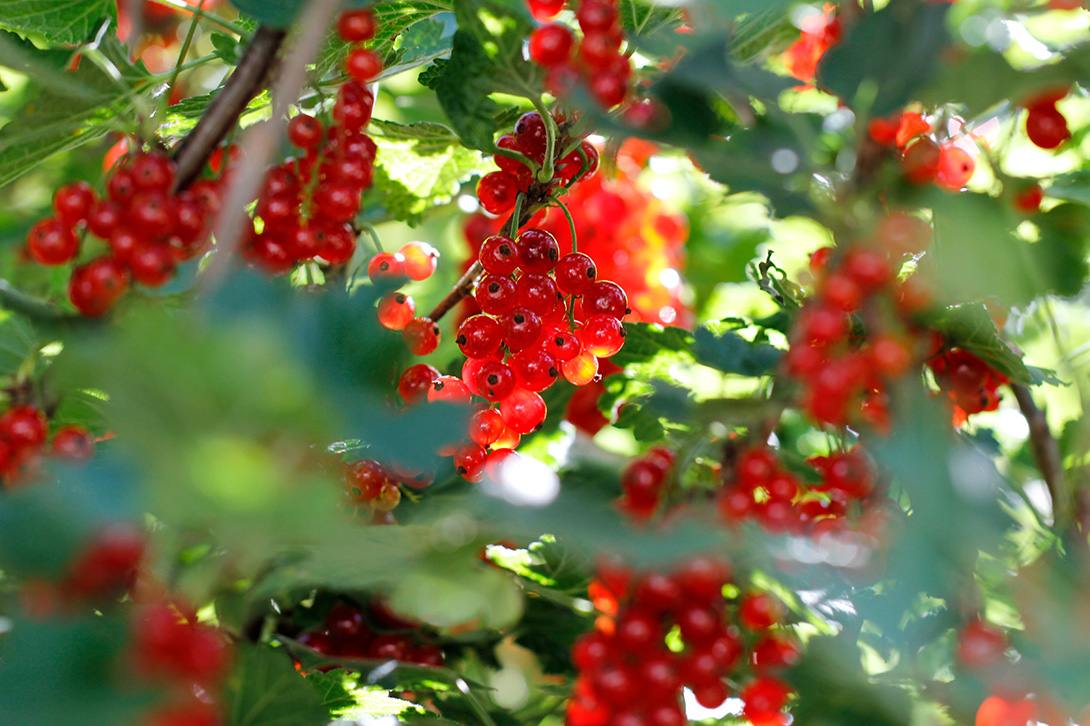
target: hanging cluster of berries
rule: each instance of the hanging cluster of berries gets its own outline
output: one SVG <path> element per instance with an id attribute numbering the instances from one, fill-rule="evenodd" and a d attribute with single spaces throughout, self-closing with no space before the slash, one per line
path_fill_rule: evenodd
<path id="1" fill-rule="evenodd" d="M 298 641 L 322 655 L 332 658 L 387 660 L 438 667 L 445 665 L 443 651 L 431 635 L 424 631 L 419 623 L 405 619 L 391 610 L 382 599 L 375 597 L 366 609 L 342 600 L 332 607 L 320 625 L 298 635 Z"/>
<path id="2" fill-rule="evenodd" d="M 220 726 L 224 723 L 215 697 L 231 665 L 232 649 L 219 628 L 198 622 L 194 610 L 181 602 L 160 602 L 139 608 L 133 628 L 133 670 L 140 677 L 171 687 L 171 697 L 166 705 L 157 707 L 148 714 L 143 723 L 147 726 Z"/>
<path id="3" fill-rule="evenodd" d="M 756 446 L 740 451 L 727 484 L 720 492 L 718 503 L 720 514 L 727 523 L 735 524 L 752 518 L 772 533 L 819 534 L 845 517 L 851 502 L 866 499 L 874 491 L 876 470 L 860 447 L 828 456 L 810 458 L 809 463 L 821 476 L 821 482 L 807 484 L 782 465 L 775 450 L 764 446 Z"/>
<path id="4" fill-rule="evenodd" d="M 966 350 L 954 348 L 941 352 L 930 359 L 927 363 L 940 387 L 955 405 L 955 424 L 963 423 L 968 415 L 985 411 L 997 410 L 1000 400 L 997 387 L 1009 383 L 1009 379 Z"/>
<path id="5" fill-rule="evenodd" d="M 932 342 L 927 332 L 914 329 L 909 317 L 930 305 L 930 291 L 917 274 L 900 281 L 895 277 L 905 257 L 920 254 L 930 245 L 931 229 L 923 219 L 901 212 L 891 212 L 878 221 L 872 240 L 861 240 L 845 249 L 821 248 L 810 257 L 810 269 L 815 278 L 815 295 L 801 309 L 790 335 L 790 348 L 785 358 L 786 371 L 803 384 L 802 406 L 816 421 L 840 427 L 859 417 L 879 431 L 888 430 L 887 384 L 909 372 L 919 362 L 921 349 Z M 868 319 L 866 334 L 853 330 L 855 314 Z"/>
<path id="6" fill-rule="evenodd" d="M 199 253 L 209 240 L 211 223 L 220 205 L 219 183 L 201 179 L 185 191 L 174 192 L 175 165 L 165 153 L 154 150 L 131 155 L 116 166 L 106 179 L 106 195 L 100 198 L 87 182 L 75 182 L 58 188 L 53 199 L 54 216 L 38 221 L 29 232 L 26 249 L 32 259 L 44 265 L 57 266 L 77 260 L 90 236 L 102 241 L 94 245 L 101 254 L 73 268 L 68 289 L 69 300 L 80 313 L 91 318 L 106 314 L 125 293 L 133 281 L 154 289 L 171 280 L 177 265 Z"/>
<path id="7" fill-rule="evenodd" d="M 633 70 L 630 58 L 621 51 L 625 36 L 620 23 L 616 0 L 580 0 L 574 12 L 582 34 L 580 41 L 569 27 L 560 23 L 552 23 L 535 29 L 529 38 L 529 55 L 531 60 L 548 70 L 545 85 L 550 92 L 559 97 L 565 95 L 580 79 L 586 84 L 594 98 L 606 109 L 620 105 L 627 98 Z M 554 18 L 563 8 L 565 3 L 554 0 L 529 0 L 529 6 L 535 17 L 542 21 Z"/>
<path id="8" fill-rule="evenodd" d="M 1031 142 L 1040 148 L 1050 150 L 1057 148 L 1071 137 L 1066 118 L 1055 105 L 1068 94 L 1068 87 L 1063 87 L 1039 93 L 1024 104 L 1027 110 L 1026 125 L 1026 133 Z"/>
<path id="9" fill-rule="evenodd" d="M 59 427 L 53 432 L 52 441 L 49 441 L 49 421 L 43 411 L 32 405 L 19 405 L 8 408 L 0 417 L 0 485 L 10 487 L 17 485 L 32 475 L 39 457 L 44 453 L 56 457 L 73 461 L 86 461 L 93 455 L 95 443 L 94 438 L 86 428 L 78 425 L 67 425 Z"/>
<path id="10" fill-rule="evenodd" d="M 758 724 L 786 724 L 782 710 L 793 691 L 777 674 L 799 662 L 799 646 L 776 627 L 782 622 L 783 606 L 768 594 L 753 592 L 744 595 L 735 607 L 730 607 L 721 592 L 730 579 L 730 567 L 710 557 L 690 560 L 671 574 L 649 573 L 636 577 L 629 570 L 612 565 L 600 568 L 597 579 L 591 582 L 590 595 L 603 616 L 596 619 L 596 630 L 581 637 L 573 647 L 572 660 L 579 672 L 567 710 L 566 726 L 682 726 L 687 723 L 681 700 L 682 688 L 689 688 L 702 707 L 717 708 L 732 694 L 726 680 L 753 677 L 739 692 L 746 717 Z M 676 626 L 680 643 L 666 637 Z"/>
<path id="11" fill-rule="evenodd" d="M 428 486 L 433 480 L 432 474 L 419 469 L 396 465 L 389 466 L 373 459 L 362 459 L 345 465 L 343 476 L 346 494 L 349 504 L 361 511 L 370 512 L 372 523 L 381 524 L 389 524 L 394 522 L 392 512 L 401 501 L 401 486 L 419 489 Z"/>
<path id="12" fill-rule="evenodd" d="M 347 263 L 355 252 L 357 235 L 350 222 L 359 211 L 362 193 L 372 185 L 376 145 L 364 131 L 371 118 L 375 98 L 366 85 L 382 70 L 381 60 L 370 49 L 356 48 L 349 53 L 344 64 L 350 79 L 338 89 L 332 112 L 332 122 L 327 126 L 316 117 L 301 112 L 288 123 L 288 139 L 302 154 L 297 158 L 289 158 L 269 171 L 255 209 L 255 223 L 242 248 L 245 258 L 272 274 L 286 274 L 298 263 L 318 259 L 332 266 Z M 345 42 L 358 44 L 374 37 L 375 27 L 371 10 L 346 10 L 337 21 L 338 32 Z"/>
<path id="13" fill-rule="evenodd" d="M 884 118 L 873 119 L 868 126 L 868 136 L 877 143 L 898 150 L 903 174 L 906 180 L 913 184 L 922 185 L 934 183 L 950 191 L 959 191 L 967 185 L 975 170 L 975 141 L 971 132 L 941 142 L 936 139 L 932 123 L 922 113 L 915 111 L 903 111 Z M 957 127 L 963 128 L 963 121 L 957 117 L 948 122 Z"/>
<path id="14" fill-rule="evenodd" d="M 478 184 L 477 193 L 482 208 L 493 216 L 509 213 L 515 206 L 518 194 L 527 192 L 534 181 L 533 171 L 519 160 L 496 153 L 494 160 L 500 171 L 491 172 L 483 176 Z M 544 163 L 548 144 L 545 122 L 537 112 L 528 112 L 517 120 L 512 134 L 503 134 L 496 142 L 497 148 L 521 152 L 539 166 Z M 578 146 L 556 161 L 551 184 L 568 184 L 590 178 L 596 173 L 599 163 L 599 153 L 596 147 L 585 139 Z"/>

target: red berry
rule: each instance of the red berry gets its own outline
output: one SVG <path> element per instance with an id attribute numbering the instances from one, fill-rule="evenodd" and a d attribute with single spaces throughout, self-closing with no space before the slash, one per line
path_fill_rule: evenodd
<path id="1" fill-rule="evenodd" d="M 420 363 L 409 367 L 400 376 L 398 386 L 399 392 L 403 400 L 408 404 L 412 404 L 425 400 L 434 380 L 440 376 L 440 372 L 431 365 Z"/>
<path id="2" fill-rule="evenodd" d="M 127 271 L 111 257 L 100 257 L 73 270 L 68 287 L 69 299 L 80 313 L 89 317 L 97 317 L 106 313 L 126 291 L 129 283 Z"/>
<path id="3" fill-rule="evenodd" d="M 45 442 L 48 432 L 48 422 L 44 414 L 34 406 L 24 405 L 10 408 L 0 417 L 0 436 L 17 449 L 37 449 L 42 447 Z"/>
<path id="4" fill-rule="evenodd" d="M 79 251 L 79 241 L 70 227 L 59 219 L 50 217 L 39 221 L 33 226 L 28 234 L 27 241 L 28 252 L 33 259 L 41 264 L 48 265 L 59 265 L 70 261 L 75 258 Z"/>
<path id="5" fill-rule="evenodd" d="M 338 92 L 333 111 L 334 119 L 346 129 L 352 131 L 358 131 L 368 124 L 371 118 L 374 102 L 374 96 L 367 88 L 365 83 L 353 80 L 342 85 Z"/>
<path id="6" fill-rule="evenodd" d="M 539 163 L 543 162 L 547 146 L 547 133 L 543 119 L 537 112 L 528 112 L 518 119 L 514 127 L 514 135 L 519 149 L 530 158 Z"/>
<path id="7" fill-rule="evenodd" d="M 490 401 L 499 401 L 508 397 L 516 387 L 516 376 L 509 366 L 497 360 L 486 360 L 481 366 L 476 378 L 476 383 L 480 395 Z"/>
<path id="8" fill-rule="evenodd" d="M 403 260 L 398 253 L 379 252 L 369 261 L 367 270 L 369 278 L 373 284 L 381 289 L 390 289 L 400 287 L 406 280 Z"/>
<path id="9" fill-rule="evenodd" d="M 958 636 L 958 658 L 964 666 L 971 669 L 982 669 L 998 664 L 1002 659 L 1003 652 L 1006 648 L 1007 644 L 1006 638 L 1002 630 L 988 623 L 977 620 L 969 623 L 964 626 Z"/>
<path id="10" fill-rule="evenodd" d="M 483 478 L 485 466 L 488 456 L 487 451 L 480 445 L 474 443 L 461 447 L 454 456 L 454 464 L 457 471 L 464 478 L 470 481 L 478 481 Z"/>
<path id="11" fill-rule="evenodd" d="M 136 282 L 152 288 L 161 286 L 170 280 L 174 273 L 176 266 L 175 254 L 169 244 L 154 242 L 137 248 L 133 253 L 129 261 L 129 268 L 133 278 Z"/>
<path id="12" fill-rule="evenodd" d="M 110 199 L 122 205 L 127 205 L 135 195 L 137 190 L 135 184 L 132 174 L 126 168 L 118 168 L 107 181 L 107 191 Z"/>
<path id="13" fill-rule="evenodd" d="M 561 369 L 565 379 L 576 386 L 586 386 L 598 378 L 599 361 L 597 357 L 591 352 L 585 350 L 574 357 L 562 363 Z"/>
<path id="14" fill-rule="evenodd" d="M 920 139 L 905 149 L 901 160 L 904 176 L 911 183 L 919 185 L 930 183 L 935 180 L 939 167 L 941 153 L 938 143 L 927 137 Z"/>
<path id="15" fill-rule="evenodd" d="M 129 222 L 133 230 L 149 239 L 160 236 L 166 236 L 173 233 L 174 225 L 173 209 L 169 198 L 164 192 L 157 190 L 149 190 L 141 193 L 132 200 L 129 209 Z"/>
<path id="16" fill-rule="evenodd" d="M 582 253 L 570 253 L 560 258 L 557 263 L 555 271 L 556 286 L 564 295 L 582 295 L 594 284 L 597 273 L 595 262 L 588 256 Z"/>
<path id="17" fill-rule="evenodd" d="M 470 403 L 473 395 L 463 381 L 455 376 L 442 375 L 433 381 L 427 395 L 428 402 L 447 401 L 455 403 L 466 404 Z"/>
<path id="18" fill-rule="evenodd" d="M 581 343 L 576 334 L 564 329 L 556 329 L 554 330 L 547 330 L 543 336 L 543 346 L 556 360 L 562 363 L 573 359 L 581 352 Z"/>
<path id="19" fill-rule="evenodd" d="M 494 154 L 494 161 L 501 171 L 506 171 L 515 174 L 525 171 L 527 167 L 522 162 L 500 154 Z M 512 151 L 520 151 L 516 140 L 514 136 L 510 134 L 504 134 L 497 140 L 496 145 L 498 148 Z"/>
<path id="20" fill-rule="evenodd" d="M 136 156 L 129 169 L 136 190 L 146 192 L 150 191 L 168 194 L 174 182 L 176 170 L 174 163 L 163 151 L 152 151 L 148 153 Z"/>
<path id="21" fill-rule="evenodd" d="M 486 272 L 496 275 L 510 275 L 518 268 L 519 260 L 515 242 L 506 236 L 500 235 L 494 235 L 485 239 L 480 248 L 479 259 Z"/>
<path id="22" fill-rule="evenodd" d="M 505 276 L 488 274 L 482 277 L 478 284 L 475 296 L 477 302 L 483 312 L 494 315 L 500 315 L 513 309 L 518 303 L 518 293 L 515 281 Z"/>
<path id="23" fill-rule="evenodd" d="M 542 21 L 550 19 L 559 13 L 564 8 L 565 0 L 528 0 L 529 9 L 536 20 Z"/>
<path id="24" fill-rule="evenodd" d="M 51 447 L 52 455 L 61 458 L 78 461 L 86 461 L 93 456 L 95 445 L 94 437 L 87 429 L 78 425 L 68 425 L 58 428 L 54 435 Z"/>
<path id="25" fill-rule="evenodd" d="M 316 255 L 332 265 L 343 264 L 351 259 L 356 249 L 356 235 L 350 224 L 331 222 L 319 226 L 315 231 L 319 247 Z"/>
<path id="26" fill-rule="evenodd" d="M 723 586 L 731 579 L 731 567 L 723 560 L 715 557 L 708 556 L 690 558 L 677 570 L 674 576 L 684 598 L 691 602 L 712 604 L 721 598 Z"/>
<path id="27" fill-rule="evenodd" d="M 779 622 L 782 616 L 782 605 L 773 596 L 762 593 L 749 593 L 743 597 L 739 605 L 739 619 L 743 627 L 752 630 L 763 630 Z"/>
<path id="28" fill-rule="evenodd" d="M 485 408 L 475 412 L 470 418 L 468 435 L 470 440 L 482 446 L 488 446 L 494 443 L 502 434 L 505 426 L 499 413 L 492 408 Z"/>
<path id="29" fill-rule="evenodd" d="M 542 333 L 542 324 L 539 317 L 527 308 L 521 307 L 515 307 L 500 318 L 500 323 L 503 329 L 504 342 L 512 353 L 516 353 L 537 343 Z"/>
<path id="30" fill-rule="evenodd" d="M 559 259 L 559 246 L 554 236 L 545 230 L 537 229 L 527 229 L 520 233 L 516 240 L 516 247 L 518 258 L 518 266 L 524 272 L 547 273 L 554 269 Z"/>
<path id="31" fill-rule="evenodd" d="M 530 59 L 544 67 L 550 67 L 565 63 L 570 56 L 574 40 L 571 30 L 562 24 L 554 23 L 537 28 L 531 34 L 529 40 L 529 51 Z"/>
<path id="32" fill-rule="evenodd" d="M 113 232 L 121 224 L 123 213 L 122 208 L 115 201 L 104 199 L 99 201 L 92 207 L 87 220 L 88 228 L 91 233 L 102 239 L 108 239 Z"/>
<path id="33" fill-rule="evenodd" d="M 552 386 L 559 376 L 559 365 L 555 358 L 541 346 L 534 346 L 515 355 L 509 360 L 509 364 L 515 374 L 517 385 L 532 391 L 542 391 Z"/>
<path id="34" fill-rule="evenodd" d="M 609 109 L 619 105 L 624 101 L 628 93 L 628 87 L 627 78 L 620 73 L 612 71 L 599 71 L 592 76 L 590 82 L 590 90 L 595 99 L 605 108 Z"/>
<path id="35" fill-rule="evenodd" d="M 421 317 L 410 320 L 402 330 L 403 339 L 408 349 L 413 355 L 422 356 L 431 353 L 438 347 L 440 340 L 440 329 L 430 318 Z"/>
<path id="36" fill-rule="evenodd" d="M 402 330 L 413 317 L 415 313 L 415 303 L 412 297 L 399 292 L 387 293 L 379 302 L 377 313 L 380 324 L 384 327 L 391 330 Z"/>
<path id="37" fill-rule="evenodd" d="M 470 358 L 485 358 L 496 354 L 503 341 L 503 330 L 499 322 L 487 315 L 476 315 L 466 319 L 459 327 L 456 342 L 463 354 Z"/>
<path id="38" fill-rule="evenodd" d="M 941 147 L 937 175 L 937 179 L 940 184 L 951 190 L 959 190 L 966 186 L 975 169 L 975 162 L 970 154 L 962 148 L 951 144 L 946 144 Z"/>
<path id="39" fill-rule="evenodd" d="M 898 255 L 919 253 L 927 249 L 931 241 L 931 231 L 927 222 L 921 218 L 902 212 L 895 211 L 888 214 L 880 220 L 875 231 L 875 235 L 881 245 L 892 253 Z"/>
<path id="40" fill-rule="evenodd" d="M 545 316 L 552 312 L 558 305 L 562 298 L 553 279 L 546 274 L 538 273 L 526 273 L 517 279 L 516 285 L 518 296 L 518 304 L 532 311 L 540 316 Z"/>
<path id="41" fill-rule="evenodd" d="M 780 712 L 792 690 L 788 685 L 777 679 L 769 677 L 761 677 L 751 682 L 744 687 L 739 694 L 744 703 L 743 712 L 747 718 L 758 723 L 767 718 Z"/>
<path id="42" fill-rule="evenodd" d="M 481 205 L 487 212 L 497 215 L 505 213 L 514 207 L 519 189 L 518 181 L 515 175 L 509 172 L 497 171 L 485 175 L 478 184 L 477 193 Z"/>
<path id="43" fill-rule="evenodd" d="M 319 212 L 328 220 L 339 222 L 346 222 L 352 219 L 359 210 L 360 194 L 358 188 L 342 183 L 326 183 L 318 186 L 314 193 L 313 202 Z"/>
<path id="44" fill-rule="evenodd" d="M 587 67 L 591 69 L 592 73 L 608 68 L 618 56 L 623 37 L 620 32 L 612 31 L 586 33 L 580 45 L 579 52 L 580 58 Z"/>
<path id="45" fill-rule="evenodd" d="M 324 134 L 321 122 L 316 117 L 301 113 L 289 120 L 287 127 L 288 140 L 295 146 L 302 149 L 313 149 L 322 141 Z"/>
<path id="46" fill-rule="evenodd" d="M 368 8 L 343 11 L 338 18 L 337 27 L 338 33 L 342 40 L 348 43 L 364 42 L 373 38 L 375 34 L 375 23 L 372 11 Z"/>
<path id="47" fill-rule="evenodd" d="M 1033 183 L 1015 194 L 1013 200 L 1013 204 L 1016 209 L 1024 213 L 1029 214 L 1039 211 L 1044 194 L 1039 184 Z"/>
<path id="48" fill-rule="evenodd" d="M 54 193 L 52 202 L 57 218 L 67 226 L 74 227 L 82 222 L 86 222 L 96 201 L 93 189 L 87 182 L 78 181 L 59 187 Z"/>
<path id="49" fill-rule="evenodd" d="M 351 51 L 345 59 L 345 72 L 356 81 L 367 82 L 374 80 L 382 70 L 383 66 L 381 58 L 372 50 L 364 48 L 358 48 Z"/>
<path id="50" fill-rule="evenodd" d="M 278 238 L 266 232 L 264 232 L 251 239 L 247 254 L 264 270 L 273 275 L 283 275 L 290 271 L 294 265 L 295 260 L 283 242 Z"/>
<path id="51" fill-rule="evenodd" d="M 614 282 L 608 281 L 598 281 L 588 286 L 582 296 L 581 306 L 584 314 L 588 316 L 605 315 L 621 319 L 629 312 L 627 296 L 624 290 Z"/>
<path id="52" fill-rule="evenodd" d="M 1030 107 L 1026 118 L 1026 132 L 1032 143 L 1043 149 L 1055 149 L 1070 137 L 1067 121 L 1063 114 L 1053 105 L 1047 104 L 1038 104 Z"/>
<path id="53" fill-rule="evenodd" d="M 607 358 L 617 353 L 623 346 L 626 330 L 620 320 L 610 315 L 593 315 L 583 324 L 580 335 L 584 350 L 599 358 Z"/>
<path id="54" fill-rule="evenodd" d="M 429 278 L 436 270 L 440 253 L 436 248 L 425 242 L 408 242 L 399 249 L 397 254 L 402 256 L 405 274 L 412 280 L 419 281 Z"/>
<path id="55" fill-rule="evenodd" d="M 544 421 L 547 411 L 545 402 L 537 393 L 517 387 L 509 395 L 500 401 L 500 412 L 504 422 L 510 429 L 520 434 L 527 434 L 533 431 Z"/>
<path id="56" fill-rule="evenodd" d="M 610 30 L 617 21 L 617 11 L 613 0 L 582 0 L 576 13 L 576 17 L 581 29 L 584 33 L 593 32 L 604 32 Z"/>

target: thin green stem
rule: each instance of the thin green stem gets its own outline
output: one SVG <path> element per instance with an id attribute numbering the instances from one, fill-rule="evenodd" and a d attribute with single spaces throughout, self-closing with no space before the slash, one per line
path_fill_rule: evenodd
<path id="1" fill-rule="evenodd" d="M 179 55 L 168 84 L 172 92 L 177 81 L 189 50 L 198 24 L 199 16 L 195 14 L 189 25 L 186 35 L 180 50 Z M 164 94 L 164 109 L 166 103 L 169 103 L 170 94 Z M 203 10 L 205 0 L 200 0 L 197 10 Z"/>
<path id="2" fill-rule="evenodd" d="M 535 96 L 531 95 L 529 99 L 541 117 L 546 129 L 546 147 L 544 161 L 541 168 L 537 174 L 537 180 L 546 183 L 552 180 L 554 172 L 554 160 L 556 148 L 557 128 L 555 120 L 540 95 Z"/>
<path id="3" fill-rule="evenodd" d="M 205 64 L 211 61 L 219 59 L 219 55 L 209 54 L 185 63 L 170 70 L 158 74 L 154 74 L 149 77 L 153 80 L 172 79 L 179 73 Z"/>
<path id="4" fill-rule="evenodd" d="M 511 223 L 508 236 L 513 239 L 517 236 L 520 225 L 521 208 L 524 197 L 524 193 L 520 192 L 517 195 L 513 213 L 511 217 Z"/>
<path id="5" fill-rule="evenodd" d="M 554 199 L 553 201 L 562 211 L 566 217 L 569 225 L 572 241 L 572 252 L 573 254 L 578 252 L 577 245 L 577 240 L 576 227 L 572 216 L 566 205 L 558 199 Z"/>
<path id="6" fill-rule="evenodd" d="M 382 253 L 384 250 L 381 244 L 377 231 L 371 224 L 361 226 L 361 231 L 366 231 L 372 242 L 372 245 L 377 253 Z"/>

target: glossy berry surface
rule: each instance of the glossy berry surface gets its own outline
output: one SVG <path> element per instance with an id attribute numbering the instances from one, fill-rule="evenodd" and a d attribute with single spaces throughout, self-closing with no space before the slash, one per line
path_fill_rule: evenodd
<path id="1" fill-rule="evenodd" d="M 422 356 L 431 353 L 438 347 L 441 335 L 439 327 L 430 318 L 421 317 L 410 320 L 402 330 L 403 339 L 408 349 L 413 355 Z"/>

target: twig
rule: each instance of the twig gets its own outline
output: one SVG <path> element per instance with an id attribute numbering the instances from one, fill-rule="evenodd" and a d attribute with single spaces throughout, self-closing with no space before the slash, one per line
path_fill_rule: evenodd
<path id="1" fill-rule="evenodd" d="M 237 251 L 243 237 L 244 225 L 251 223 L 245 208 L 256 196 L 267 168 L 271 162 L 287 123 L 287 109 L 297 98 L 307 79 L 307 66 L 318 53 L 334 15 L 341 6 L 340 0 L 313 0 L 305 5 L 304 13 L 297 24 L 298 32 L 292 39 L 292 47 L 282 60 L 276 81 L 271 90 L 272 100 L 271 117 L 267 122 L 247 128 L 241 143 L 243 160 L 237 168 L 215 227 L 216 253 L 205 270 L 202 283 L 206 291 L 213 289 L 224 280 L 229 269 L 237 260 Z M 283 40 L 283 31 L 263 30 L 263 26 L 258 29 L 251 46 L 264 42 L 278 47 Z M 267 37 L 266 41 L 260 41 L 258 36 Z M 246 105 L 244 101 L 238 111 Z"/>
<path id="2" fill-rule="evenodd" d="M 1057 523 L 1068 521 L 1070 503 L 1064 492 L 1063 481 L 1064 474 L 1059 447 L 1049 428 L 1045 412 L 1036 405 L 1029 390 L 1025 385 L 1011 383 L 1010 387 L 1015 396 L 1020 409 L 1028 425 L 1031 448 L 1038 468 L 1046 484 L 1052 500 L 1054 519 Z"/>
<path id="3" fill-rule="evenodd" d="M 258 27 L 238 66 L 210 105 L 197 124 L 181 143 L 174 153 L 174 160 L 177 166 L 176 188 L 181 189 L 186 187 L 196 179 L 214 150 L 235 124 L 250 100 L 260 92 L 272 71 L 275 59 L 286 36 L 286 31 L 262 25 Z"/>

